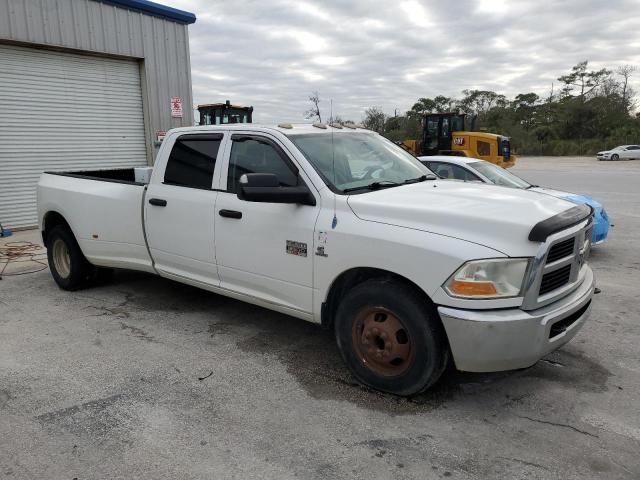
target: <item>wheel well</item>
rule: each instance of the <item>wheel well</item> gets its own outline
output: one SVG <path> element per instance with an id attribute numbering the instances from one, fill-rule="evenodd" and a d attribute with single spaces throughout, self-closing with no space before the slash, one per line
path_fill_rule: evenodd
<path id="1" fill-rule="evenodd" d="M 65 226 L 71 230 L 69 224 L 62 215 L 54 211 L 50 211 L 45 214 L 43 227 L 42 234 L 42 238 L 45 246 L 47 242 L 47 236 L 50 231 L 55 227 L 59 225 Z"/>
<path id="2" fill-rule="evenodd" d="M 322 304 L 321 323 L 324 328 L 332 328 L 336 312 L 341 300 L 346 294 L 351 289 L 357 285 L 371 279 L 385 279 L 394 281 L 403 284 L 412 289 L 427 302 L 433 304 L 428 295 L 416 284 L 410 280 L 402 276 L 386 270 L 367 267 L 358 267 L 346 271 L 339 275 L 334 281 L 331 286 L 325 302 Z"/>

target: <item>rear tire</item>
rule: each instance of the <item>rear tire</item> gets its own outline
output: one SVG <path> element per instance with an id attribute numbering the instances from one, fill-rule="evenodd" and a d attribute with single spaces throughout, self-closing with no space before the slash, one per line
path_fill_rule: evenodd
<path id="1" fill-rule="evenodd" d="M 445 333 L 434 306 L 411 288 L 393 280 L 373 279 L 356 286 L 343 298 L 336 313 L 335 332 L 338 347 L 345 362 L 357 380 L 363 384 L 382 391 L 404 396 L 414 395 L 432 386 L 440 377 L 448 364 L 450 355 Z"/>
<path id="2" fill-rule="evenodd" d="M 87 287 L 95 273 L 95 267 L 89 263 L 83 254 L 77 242 L 69 228 L 59 224 L 50 231 L 47 236 L 47 254 L 49 267 L 53 277 L 58 286 L 63 289 L 72 291 Z"/>

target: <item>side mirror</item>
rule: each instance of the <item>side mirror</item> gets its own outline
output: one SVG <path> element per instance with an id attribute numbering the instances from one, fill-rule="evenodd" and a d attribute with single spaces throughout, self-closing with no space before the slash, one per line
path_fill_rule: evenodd
<path id="1" fill-rule="evenodd" d="M 261 173 L 250 173 L 244 174 L 240 177 L 237 195 L 239 199 L 246 201 L 270 203 L 280 203 L 299 204 L 315 206 L 317 202 L 309 189 L 306 185 L 296 186 L 281 186 L 277 176 L 275 174 Z"/>

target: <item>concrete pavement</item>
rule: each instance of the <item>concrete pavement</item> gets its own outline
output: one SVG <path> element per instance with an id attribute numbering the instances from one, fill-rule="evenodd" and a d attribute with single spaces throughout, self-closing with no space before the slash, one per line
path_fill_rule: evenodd
<path id="1" fill-rule="evenodd" d="M 592 195 L 604 203 L 614 224 L 608 242 L 593 249 L 591 261 L 602 292 L 595 299 L 592 317 L 574 341 L 527 370 L 491 374 L 450 373 L 432 391 L 408 400 L 368 390 L 355 384 L 340 359 L 331 333 L 299 320 L 150 275 L 123 270 L 109 284 L 77 292 L 60 291 L 47 271 L 0 280 L 0 477 L 26 479 L 92 479 L 353 478 L 460 479 L 485 478 L 640 479 L 640 355 L 640 261 L 636 250 L 640 231 L 640 162 L 601 163 L 585 158 L 522 158 L 513 171 L 538 184 Z M 36 240 L 35 232 L 13 236 Z"/>

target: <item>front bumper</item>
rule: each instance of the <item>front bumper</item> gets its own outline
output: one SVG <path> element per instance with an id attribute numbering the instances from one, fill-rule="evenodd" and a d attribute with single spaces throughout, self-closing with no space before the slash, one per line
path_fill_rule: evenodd
<path id="1" fill-rule="evenodd" d="M 460 370 L 474 372 L 486 372 L 508 370 L 529 367 L 573 338 L 590 314 L 592 298 L 596 280 L 589 266 L 582 284 L 570 294 L 550 304 L 535 310 L 525 311 L 520 309 L 480 310 L 465 310 L 439 306 L 438 310 L 446 331 L 456 367 Z"/>

